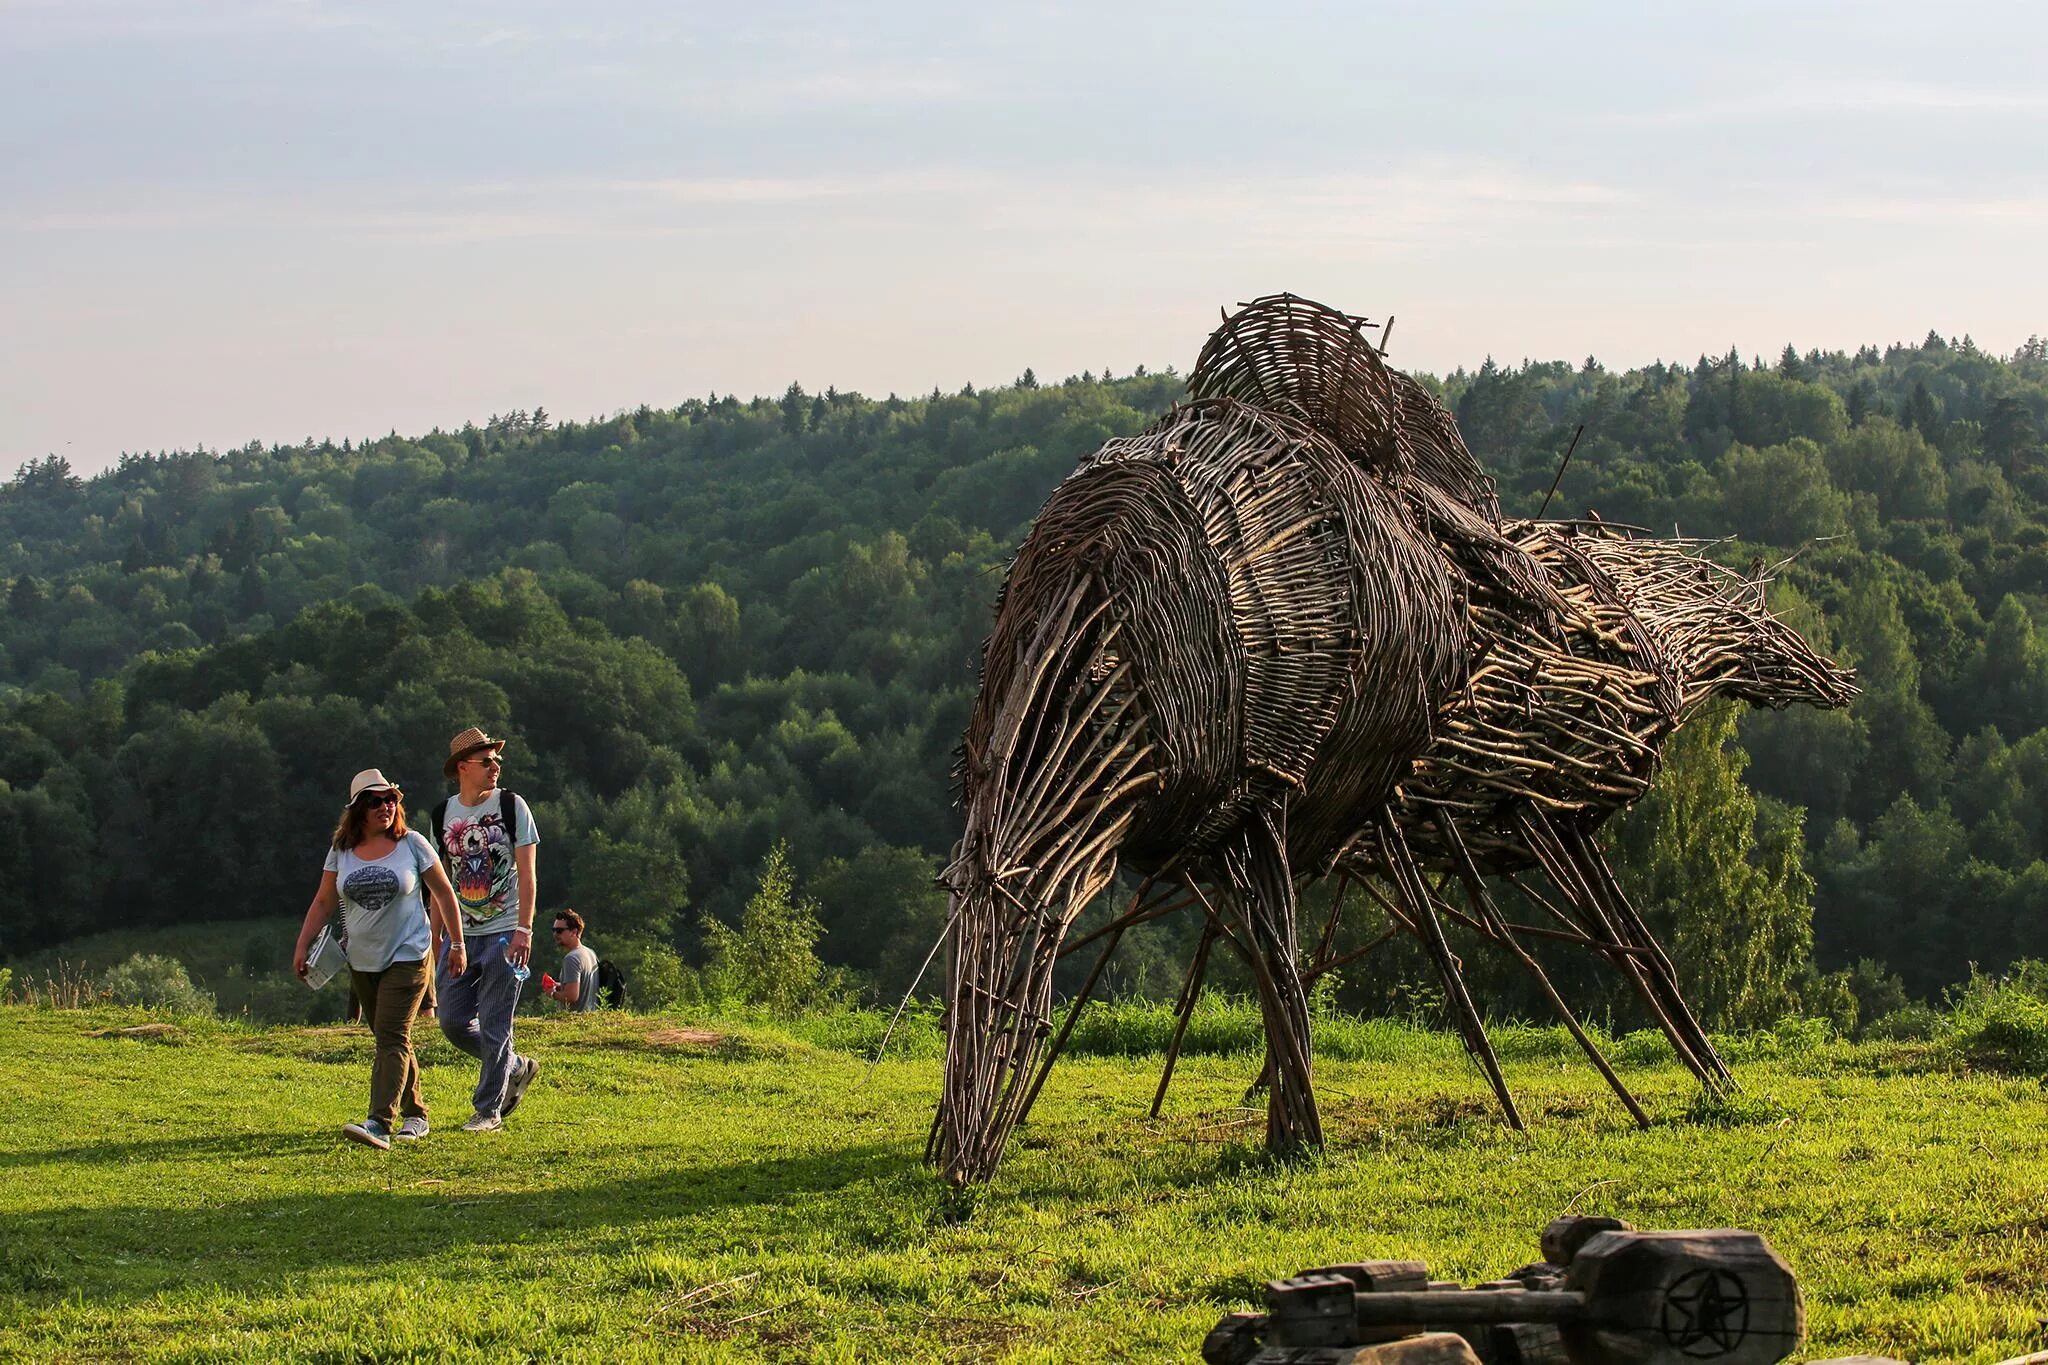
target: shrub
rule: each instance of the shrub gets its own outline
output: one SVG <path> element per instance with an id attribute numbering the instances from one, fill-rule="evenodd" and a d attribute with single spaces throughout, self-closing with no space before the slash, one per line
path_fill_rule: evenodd
<path id="1" fill-rule="evenodd" d="M 676 950 L 666 944 L 645 939 L 625 939 L 609 943 L 606 955 L 625 974 L 627 1007 L 635 1011 L 652 1012 L 672 1011 L 701 1002 L 705 993 L 697 972 L 686 964 Z"/>
<path id="2" fill-rule="evenodd" d="M 2048 963 L 2021 960 L 2000 977 L 1979 973 L 1975 968 L 1961 992 L 1951 996 L 1953 1023 L 1950 1045 L 1962 1060 L 1985 1068 L 2048 1076 Z"/>
<path id="3" fill-rule="evenodd" d="M 1800 1009 L 1805 1015 L 1825 1019 L 1837 1036 L 1852 1036 L 1860 1019 L 1867 1017 L 1863 1011 L 1863 998 L 1854 975 L 1847 969 L 1825 974 L 1810 972 L 1800 984 L 1796 993 Z"/>
<path id="4" fill-rule="evenodd" d="M 247 988 L 242 1008 L 246 1016 L 253 1022 L 264 1024 L 305 1024 L 312 1020 L 315 1006 L 324 992 L 313 992 L 295 978 L 269 973 L 253 978 Z"/>
<path id="5" fill-rule="evenodd" d="M 2009 995 L 2001 998 L 1966 1026 L 1958 1027 L 1953 1039 L 1961 1055 L 1971 1063 L 1988 1068 L 2048 1076 L 2048 1002 L 2019 995 Z"/>
<path id="6" fill-rule="evenodd" d="M 823 929 L 815 900 L 797 893 L 787 846 L 779 841 L 764 863 L 757 890 L 745 908 L 737 930 L 709 917 L 704 923 L 706 964 L 703 975 L 706 995 L 718 1002 L 763 1007 L 775 1015 L 790 1016 L 838 1003 L 848 993 L 842 974 L 827 971 L 814 949 Z"/>
<path id="7" fill-rule="evenodd" d="M 101 975 L 96 983 L 99 991 L 113 1004 L 135 1006 L 161 1013 L 180 1015 L 214 1015 L 215 1001 L 213 995 L 193 984 L 182 962 L 167 956 L 136 953 Z"/>
<path id="8" fill-rule="evenodd" d="M 1868 1041 L 1903 1042 L 1927 1041 L 1936 1038 L 1947 1030 L 1952 1021 L 1936 1008 L 1914 1001 L 1881 1016 L 1867 1024 L 1861 1036 Z"/>
<path id="9" fill-rule="evenodd" d="M 1865 958 L 1857 961 L 1848 971 L 1848 986 L 1858 999 L 1858 1017 L 1867 1024 L 1905 1010 L 1909 1004 L 1902 977 L 1874 959 Z"/>
<path id="10" fill-rule="evenodd" d="M 1810 1054 L 1819 1050 L 1832 1041 L 1837 1031 L 1829 1018 L 1789 1015 L 1778 1020 L 1771 1030 L 1771 1034 L 1777 1041 L 1781 1055 L 1793 1056 Z"/>

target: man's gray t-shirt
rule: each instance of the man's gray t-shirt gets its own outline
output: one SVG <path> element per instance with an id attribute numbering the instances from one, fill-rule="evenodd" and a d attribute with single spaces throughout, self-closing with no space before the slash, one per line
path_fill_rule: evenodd
<path id="1" fill-rule="evenodd" d="M 424 961 L 430 950 L 430 933 L 423 895 L 422 871 L 431 866 L 435 857 L 431 844 L 418 832 L 409 832 L 388 855 L 373 859 L 362 858 L 353 850 L 329 849 L 324 869 L 334 872 L 341 901 L 339 917 L 351 969 L 378 973 L 398 962 Z"/>
<path id="2" fill-rule="evenodd" d="M 589 946 L 580 945 L 564 956 L 559 980 L 563 983 L 576 983 L 579 988 L 578 999 L 572 1008 L 577 1012 L 593 1011 L 598 1007 L 598 957 Z"/>
<path id="3" fill-rule="evenodd" d="M 509 831 L 501 809 L 503 792 L 495 790 L 476 807 L 465 805 L 457 795 L 449 798 L 440 824 L 441 854 L 450 874 L 466 938 L 508 932 L 518 926 L 519 885 L 514 848 L 539 843 L 537 831 L 524 799 L 513 796 L 515 810 Z"/>

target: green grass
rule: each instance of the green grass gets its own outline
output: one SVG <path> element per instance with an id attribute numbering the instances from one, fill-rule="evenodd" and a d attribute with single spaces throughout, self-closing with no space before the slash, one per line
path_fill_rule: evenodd
<path id="1" fill-rule="evenodd" d="M 1615 1214 L 1647 1227 L 1744 1226 L 1763 1232 L 1800 1273 L 1812 1327 L 1805 1354 L 1992 1361 L 2040 1348 L 2048 1294 L 2048 1094 L 2036 1079 L 1952 1068 L 1924 1045 L 1764 1047 L 1740 1067 L 1742 1096 L 1710 1106 L 1676 1067 L 1637 1065 L 1630 1073 L 1659 1125 L 1636 1131 L 1586 1067 L 1537 1030 L 1504 1052 L 1532 1132 L 1507 1131 L 1454 1042 L 1378 1025 L 1318 1066 L 1330 1147 L 1320 1159 L 1275 1165 L 1258 1151 L 1259 1117 L 1237 1107 L 1254 1059 L 1228 1051 L 1185 1058 L 1162 1121 L 1145 1120 L 1157 1059 L 1080 1055 L 1063 1062 L 995 1185 L 964 1199 L 939 1187 L 920 1162 L 937 1075 L 930 1021 L 919 1020 L 872 1074 L 857 1052 L 880 1034 L 872 1016 L 740 1028 L 714 1047 L 661 1038 L 670 1021 L 599 1015 L 521 1021 L 541 1081 L 503 1134 L 457 1133 L 474 1071 L 436 1038 L 423 1054 L 437 1130 L 426 1142 L 383 1155 L 342 1143 L 336 1130 L 364 1106 L 370 1048 L 361 1031 L 198 1023 L 159 1039 L 90 1036 L 137 1015 L 0 1011 L 0 1359 L 245 1360 L 1188 1360 L 1221 1313 L 1253 1304 L 1264 1279 L 1343 1258 L 1421 1257 L 1443 1278 L 1486 1279 L 1534 1258 L 1540 1225 L 1566 1208 Z"/>

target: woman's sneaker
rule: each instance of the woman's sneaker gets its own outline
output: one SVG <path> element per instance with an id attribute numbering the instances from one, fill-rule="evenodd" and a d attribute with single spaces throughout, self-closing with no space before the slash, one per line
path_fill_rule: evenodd
<path id="1" fill-rule="evenodd" d="M 424 1138 L 429 1132 L 429 1122 L 425 1115 L 413 1115 L 403 1119 L 393 1138 L 400 1140 L 416 1140 Z"/>
<path id="2" fill-rule="evenodd" d="M 478 1113 L 462 1125 L 462 1131 L 474 1133 L 497 1131 L 503 1127 L 502 1118 L 496 1114 Z"/>
<path id="3" fill-rule="evenodd" d="M 389 1150 L 391 1143 L 390 1135 L 384 1124 L 372 1118 L 343 1126 L 343 1135 L 350 1140 L 380 1150 Z"/>

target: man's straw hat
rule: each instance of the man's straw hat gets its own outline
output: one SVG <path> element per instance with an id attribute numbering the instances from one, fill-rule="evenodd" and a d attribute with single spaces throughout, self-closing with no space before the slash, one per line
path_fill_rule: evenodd
<path id="1" fill-rule="evenodd" d="M 452 780 L 460 763 L 484 749 L 501 750 L 505 747 L 506 740 L 492 738 L 481 728 L 472 726 L 457 735 L 450 741 L 448 757 L 444 763 L 444 776 Z"/>

